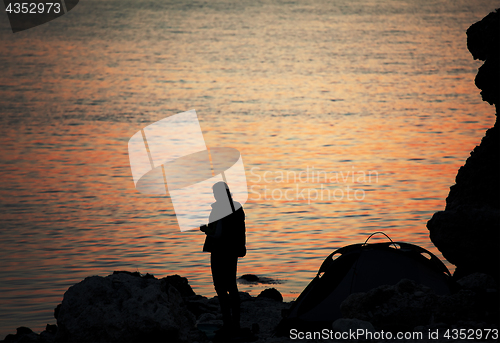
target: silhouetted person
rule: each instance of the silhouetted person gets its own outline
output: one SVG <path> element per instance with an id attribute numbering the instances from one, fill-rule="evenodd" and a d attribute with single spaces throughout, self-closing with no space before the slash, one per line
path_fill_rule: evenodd
<path id="1" fill-rule="evenodd" d="M 245 222 L 245 215 L 241 204 L 233 201 L 226 182 L 217 182 L 212 188 L 216 202 L 212 204 L 212 210 L 209 219 L 209 224 L 201 226 L 200 230 L 206 233 L 206 238 L 203 251 L 211 253 L 211 267 L 214 286 L 216 292 L 218 296 L 223 319 L 223 332 L 232 332 L 240 329 L 240 300 L 236 281 L 238 257 L 242 257 L 246 255 Z"/>

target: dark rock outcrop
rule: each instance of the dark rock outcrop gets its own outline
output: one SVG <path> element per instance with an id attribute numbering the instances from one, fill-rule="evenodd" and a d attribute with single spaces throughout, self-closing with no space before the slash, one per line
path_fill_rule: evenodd
<path id="1" fill-rule="evenodd" d="M 356 293 L 352 294 L 341 303 L 341 311 L 344 318 L 354 318 L 370 322 L 375 326 L 387 330 L 408 331 L 419 325 L 425 325 L 430 321 L 431 311 L 434 305 L 437 301 L 437 295 L 431 292 L 429 288 L 422 285 L 417 285 L 411 280 L 404 279 L 395 285 L 386 285 L 380 286 L 365 293 Z"/>
<path id="2" fill-rule="evenodd" d="M 262 291 L 258 296 L 259 297 L 268 298 L 274 300 L 278 302 L 283 302 L 283 297 L 279 291 L 275 288 L 270 288 Z"/>
<path id="3" fill-rule="evenodd" d="M 364 321 L 354 318 L 339 318 L 332 323 L 332 329 L 336 332 L 349 332 L 356 331 L 360 329 L 362 330 L 366 330 L 371 332 L 375 331 L 374 327 L 370 322 Z"/>
<path id="4" fill-rule="evenodd" d="M 486 61 L 479 69 L 475 82 L 480 89 L 483 100 L 495 105 L 497 118 L 494 127 L 488 130 L 480 145 L 474 149 L 464 165 L 460 168 L 456 177 L 456 184 L 450 187 L 450 192 L 446 200 L 445 210 L 435 213 L 427 225 L 430 232 L 430 239 L 448 261 L 456 266 L 454 277 L 458 279 L 466 275 L 476 272 L 483 272 L 494 276 L 498 282 L 500 269 L 500 141 L 498 119 L 498 110 L 500 102 L 500 62 L 499 58 L 500 40 L 500 14 L 497 10 L 471 26 L 467 31 L 467 45 L 474 58 Z"/>
<path id="5" fill-rule="evenodd" d="M 47 324 L 46 329 L 39 334 L 37 334 L 27 327 L 18 327 L 16 330 L 16 334 L 8 334 L 2 342 L 7 343 L 53 343 L 54 341 L 57 330 L 57 326 L 53 325 Z"/>
<path id="6" fill-rule="evenodd" d="M 466 322 L 475 327 L 480 327 L 486 325 L 490 327 L 498 327 L 498 286 L 491 276 L 484 274 L 474 273 L 458 281 L 462 289 L 451 295 L 436 295 L 427 287 L 406 279 L 402 280 L 397 284 L 380 286 L 365 293 L 353 293 L 340 305 L 343 317 L 357 319 L 370 322 L 379 330 L 398 331 L 411 331 L 420 326 L 430 326 L 438 324 L 449 327 L 460 322 Z"/>
<path id="7" fill-rule="evenodd" d="M 281 282 L 280 280 L 269 278 L 270 277 L 259 276 L 252 274 L 245 274 L 238 278 L 237 281 L 238 282 L 242 284 L 280 284 Z"/>
<path id="8" fill-rule="evenodd" d="M 58 330 L 55 338 L 56 342 L 145 342 L 190 341 L 198 339 L 200 334 L 195 327 L 195 317 L 187 308 L 178 290 L 167 280 L 159 280 L 150 275 L 145 277 L 121 272 L 105 277 L 95 276 L 89 277 L 69 288 L 66 293 L 57 314 L 57 322 Z"/>
<path id="9" fill-rule="evenodd" d="M 57 306 L 54 312 L 58 325 L 47 325 L 46 330 L 39 334 L 26 327 L 19 327 L 16 334 L 9 334 L 0 342 L 19 343 L 90 342 L 167 342 L 178 341 L 207 343 L 209 334 L 213 335 L 215 330 L 222 326 L 222 318 L 217 297 L 209 298 L 195 294 L 186 278 L 175 275 L 159 279 L 150 274 L 142 275 L 138 272 L 118 271 L 106 277 L 95 276 L 89 277 L 69 288 L 65 295 L 62 303 Z M 281 339 L 270 339 L 274 329 L 281 318 L 282 311 L 287 310 L 292 304 L 262 296 L 254 297 L 245 292 L 239 292 L 241 304 L 241 333 L 238 337 L 238 341 L 253 341 L 258 339 L 257 334 L 262 335 L 262 341 L 270 343 L 281 342 Z M 277 291 L 271 291 L 274 295 L 281 294 Z"/>
<path id="10" fill-rule="evenodd" d="M 259 277 L 255 275 L 251 274 L 245 274 L 241 276 L 240 279 L 250 282 L 257 282 L 259 281 Z"/>
<path id="11" fill-rule="evenodd" d="M 169 284 L 171 285 L 178 290 L 181 296 L 184 297 L 195 296 L 195 292 L 192 289 L 188 282 L 188 278 L 182 277 L 178 275 L 172 275 L 166 277 L 161 280 L 163 287 L 167 287 L 163 284 Z"/>
<path id="12" fill-rule="evenodd" d="M 479 69 L 475 81 L 476 86 L 482 90 L 481 95 L 484 101 L 486 101 L 491 105 L 496 105 L 497 113 L 500 100 L 500 31 L 499 8 L 496 11 L 489 14 L 480 21 L 470 26 L 467 32 L 467 46 L 474 58 L 485 62 Z"/>
<path id="13" fill-rule="evenodd" d="M 7 343 L 28 342 L 39 342 L 39 335 L 33 332 L 30 328 L 24 327 L 18 327 L 16 330 L 16 335 L 10 334 L 6 336 L 4 341 L 3 342 Z"/>

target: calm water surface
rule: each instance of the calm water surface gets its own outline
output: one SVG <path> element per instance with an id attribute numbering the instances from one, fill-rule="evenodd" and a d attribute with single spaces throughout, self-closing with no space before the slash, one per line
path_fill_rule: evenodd
<path id="1" fill-rule="evenodd" d="M 133 185 L 127 150 L 128 139 L 141 128 L 167 116 L 195 108 L 208 147 L 234 147 L 242 153 L 248 181 L 247 224 L 248 255 L 239 262 L 239 274 L 252 273 L 281 281 L 276 286 L 289 301 L 297 297 L 314 275 L 325 257 L 333 250 L 349 244 L 363 242 L 370 233 L 382 230 L 396 240 L 420 245 L 443 258 L 430 242 L 425 224 L 436 211 L 444 209 L 446 197 L 459 167 L 494 121 L 494 109 L 482 101 L 473 81 L 479 65 L 467 51 L 465 30 L 499 5 L 498 1 L 282 1 L 219 1 L 203 2 L 122 0 L 118 1 L 82 1 L 67 15 L 39 27 L 12 35 L 5 15 L 0 15 L 0 178 L 0 264 L 0 338 L 22 324 L 40 332 L 47 323 L 56 323 L 51 314 L 69 286 L 90 275 L 107 275 L 114 270 L 134 270 L 162 277 L 176 273 L 185 276 L 198 294 L 213 296 L 208 254 L 200 252 L 205 236 L 199 232 L 179 232 L 170 198 L 140 194 Z M 267 286 L 240 285 L 240 289 L 256 295 Z"/>

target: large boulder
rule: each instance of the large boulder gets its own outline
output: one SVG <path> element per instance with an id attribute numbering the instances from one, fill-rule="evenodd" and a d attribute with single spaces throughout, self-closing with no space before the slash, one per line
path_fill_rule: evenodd
<path id="1" fill-rule="evenodd" d="M 268 298 L 279 302 L 283 302 L 283 297 L 279 291 L 275 288 L 269 288 L 264 290 L 256 297 L 259 297 Z"/>
<path id="2" fill-rule="evenodd" d="M 95 276 L 89 277 L 69 288 L 65 294 L 62 302 L 57 311 L 57 320 L 58 330 L 55 338 L 56 342 L 152 342 L 191 341 L 198 338 L 198 332 L 195 328 L 195 316 L 188 311 L 178 290 L 165 279 L 159 280 L 151 276 L 143 277 L 129 273 L 118 273 L 105 277 Z"/>
<path id="3" fill-rule="evenodd" d="M 7 335 L 3 341 L 0 342 L 4 343 L 33 343 L 40 342 L 40 337 L 29 328 L 25 327 L 18 327 L 16 330 L 16 334 L 11 334 Z"/>
<path id="4" fill-rule="evenodd" d="M 55 336 L 57 331 L 57 326 L 55 325 L 47 324 L 45 330 L 39 334 L 37 334 L 27 327 L 18 327 L 16 330 L 16 334 L 8 334 L 3 341 L 0 341 L 0 343 L 54 343 Z"/>
<path id="5" fill-rule="evenodd" d="M 488 130 L 480 145 L 474 149 L 464 165 L 460 168 L 456 177 L 456 184 L 451 187 L 446 202 L 445 210 L 435 213 L 427 225 L 430 232 L 430 239 L 448 261 L 456 265 L 456 271 L 454 275 L 456 279 L 475 272 L 481 272 L 493 275 L 498 282 L 500 267 L 500 147 L 498 116 L 498 110 L 500 102 L 500 62 L 499 58 L 500 40 L 500 14 L 497 10 L 471 26 L 467 31 L 467 45 L 474 58 L 486 61 L 479 69 L 475 82 L 481 93 L 483 100 L 495 105 L 497 118 L 494 127 Z"/>

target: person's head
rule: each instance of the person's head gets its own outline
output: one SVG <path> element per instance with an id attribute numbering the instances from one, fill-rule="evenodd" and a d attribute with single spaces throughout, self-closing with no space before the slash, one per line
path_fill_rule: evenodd
<path id="1" fill-rule="evenodd" d="M 228 200 L 229 189 L 226 183 L 221 181 L 216 183 L 212 186 L 214 197 L 216 201 L 221 201 Z"/>

